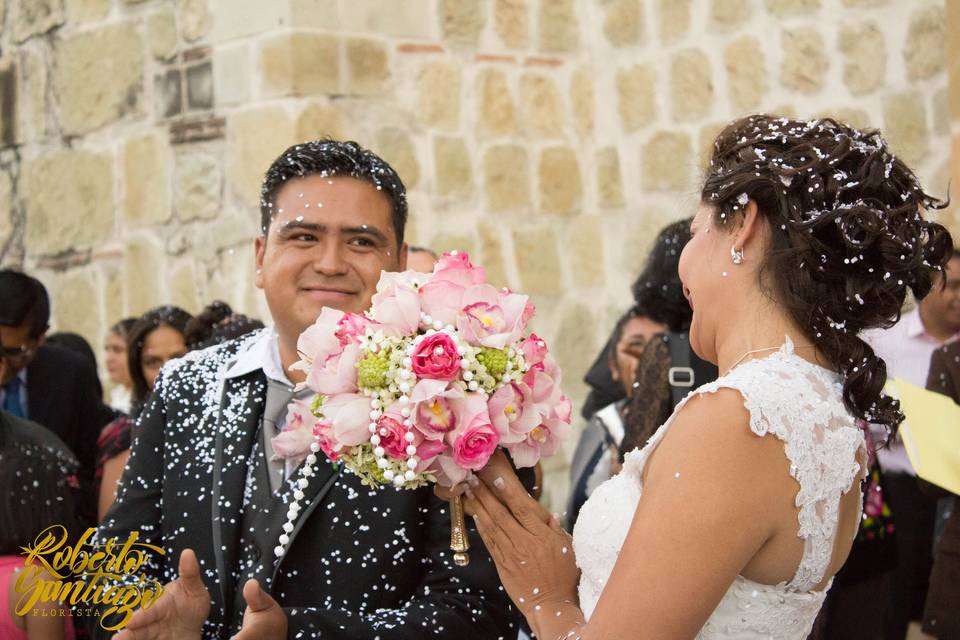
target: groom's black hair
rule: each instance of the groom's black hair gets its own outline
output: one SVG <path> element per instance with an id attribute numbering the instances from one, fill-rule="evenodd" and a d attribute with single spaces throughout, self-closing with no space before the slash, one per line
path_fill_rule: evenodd
<path id="1" fill-rule="evenodd" d="M 368 182 L 386 196 L 391 206 L 393 224 L 399 247 L 403 244 L 405 226 L 408 212 L 405 186 L 396 171 L 383 159 L 371 151 L 352 141 L 338 141 L 330 139 L 322 139 L 294 145 L 285 150 L 271 165 L 266 173 L 261 190 L 261 232 L 266 236 L 275 213 L 274 209 L 277 194 L 287 180 L 313 175 L 324 177 L 344 176 Z"/>

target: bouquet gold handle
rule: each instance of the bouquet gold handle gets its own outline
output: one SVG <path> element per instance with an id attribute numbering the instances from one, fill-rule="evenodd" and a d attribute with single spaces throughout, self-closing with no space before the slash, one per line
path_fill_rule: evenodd
<path id="1" fill-rule="evenodd" d="M 467 566 L 469 563 L 469 539 L 467 535 L 462 500 L 461 496 L 457 495 L 452 498 L 450 505 L 451 537 L 450 547 L 453 552 L 454 563 L 458 566 Z"/>

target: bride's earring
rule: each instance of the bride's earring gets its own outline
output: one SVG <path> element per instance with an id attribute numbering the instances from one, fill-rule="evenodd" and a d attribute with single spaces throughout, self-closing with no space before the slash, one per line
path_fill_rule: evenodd
<path id="1" fill-rule="evenodd" d="M 744 253 L 743 249 L 737 250 L 735 246 L 731 246 L 731 256 L 732 260 L 735 265 L 741 265 L 744 260 Z"/>

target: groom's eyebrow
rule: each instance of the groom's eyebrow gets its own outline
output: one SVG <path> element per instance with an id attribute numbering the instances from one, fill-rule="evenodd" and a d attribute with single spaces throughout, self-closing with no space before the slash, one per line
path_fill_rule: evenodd
<path id="1" fill-rule="evenodd" d="M 378 228 L 370 225 L 362 225 L 360 226 L 345 227 L 341 229 L 341 235 L 347 236 L 364 235 L 370 236 L 382 243 L 386 243 L 388 240 L 387 234 Z"/>
<path id="2" fill-rule="evenodd" d="M 328 225 L 297 220 L 294 220 L 281 224 L 279 231 L 284 234 L 288 234 L 292 232 L 304 231 L 311 232 L 321 235 L 330 231 Z M 386 243 L 389 239 L 386 233 L 374 226 L 368 225 L 360 225 L 340 228 L 339 232 L 341 236 L 345 236 L 368 235 L 382 243 Z"/>

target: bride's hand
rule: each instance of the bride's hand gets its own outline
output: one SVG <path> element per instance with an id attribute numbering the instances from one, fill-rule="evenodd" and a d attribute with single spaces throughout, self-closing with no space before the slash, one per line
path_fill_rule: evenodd
<path id="1" fill-rule="evenodd" d="M 574 557 L 571 537 L 564 531 L 559 522 L 528 494 L 503 453 L 499 450 L 480 473 L 478 479 L 472 478 L 468 486 L 455 489 L 452 493 L 463 492 L 465 511 L 474 516 L 478 531 L 496 565 L 505 590 L 528 620 L 545 615 L 560 606 L 576 604 L 579 573 Z"/>

